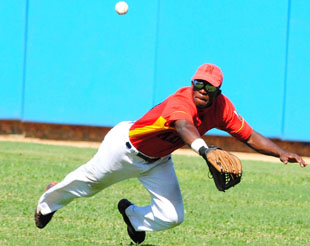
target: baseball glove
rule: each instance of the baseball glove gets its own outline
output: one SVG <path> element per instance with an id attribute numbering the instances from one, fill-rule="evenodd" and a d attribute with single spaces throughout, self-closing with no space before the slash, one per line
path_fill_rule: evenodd
<path id="1" fill-rule="evenodd" d="M 215 146 L 208 148 L 202 147 L 199 151 L 200 155 L 205 159 L 216 186 L 218 190 L 224 192 L 231 187 L 235 186 L 241 181 L 242 173 L 242 165 L 240 159 L 236 156 Z"/>

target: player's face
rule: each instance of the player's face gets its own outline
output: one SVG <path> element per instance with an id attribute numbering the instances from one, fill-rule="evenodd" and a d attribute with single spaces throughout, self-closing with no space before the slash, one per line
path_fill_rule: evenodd
<path id="1" fill-rule="evenodd" d="M 212 85 L 205 81 L 192 81 L 193 93 L 193 100 L 197 108 L 205 108 L 211 105 L 213 101 L 213 100 L 218 94 L 218 88 L 212 86 Z"/>

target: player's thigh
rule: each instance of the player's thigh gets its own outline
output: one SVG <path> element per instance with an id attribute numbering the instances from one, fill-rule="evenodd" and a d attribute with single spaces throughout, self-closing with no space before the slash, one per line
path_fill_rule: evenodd
<path id="1" fill-rule="evenodd" d="M 171 160 L 169 160 L 165 163 L 160 164 L 153 168 L 139 177 L 139 180 L 150 193 L 153 198 L 160 200 L 164 200 L 166 199 L 170 201 L 183 204 L 182 197 L 177 177 Z"/>

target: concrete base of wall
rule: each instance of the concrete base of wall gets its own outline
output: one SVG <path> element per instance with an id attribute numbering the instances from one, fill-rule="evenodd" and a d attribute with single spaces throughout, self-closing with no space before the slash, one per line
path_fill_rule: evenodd
<path id="1" fill-rule="evenodd" d="M 24 137 L 46 139 L 80 141 L 90 141 L 101 142 L 106 134 L 112 128 L 106 127 L 100 127 L 77 125 L 71 125 L 53 124 L 43 123 L 25 122 L 10 120 L 0 120 L 0 134 L 4 134 L 6 135 L 10 134 L 23 135 Z M 229 151 L 240 152 L 255 152 L 248 147 L 248 146 L 232 137 L 222 136 L 217 136 L 205 135 L 204 138 L 208 145 L 215 145 Z M 270 139 L 274 142 L 287 151 L 293 152 L 303 156 L 310 156 L 310 142 L 297 142 L 283 141 L 279 139 Z"/>

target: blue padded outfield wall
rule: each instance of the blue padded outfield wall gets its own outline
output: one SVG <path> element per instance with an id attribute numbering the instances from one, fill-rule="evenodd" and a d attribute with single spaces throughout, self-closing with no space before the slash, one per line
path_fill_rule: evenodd
<path id="1" fill-rule="evenodd" d="M 266 136 L 295 141 L 310 141 L 310 133 L 308 129 L 310 120 L 310 1 L 303 0 L 271 1 L 263 0 L 181 1 L 167 0 L 128 0 L 129 13 L 120 17 L 113 9 L 117 1 L 107 0 L 1 0 L 0 5 L 0 120 L 20 120 L 26 122 L 33 122 L 98 126 L 113 126 L 122 120 L 135 120 L 179 88 L 188 85 L 198 66 L 207 62 L 219 65 L 224 73 L 223 93 L 231 99 L 238 111 L 249 123 L 255 129 Z M 221 131 L 213 130 L 209 134 L 224 135 Z"/>

